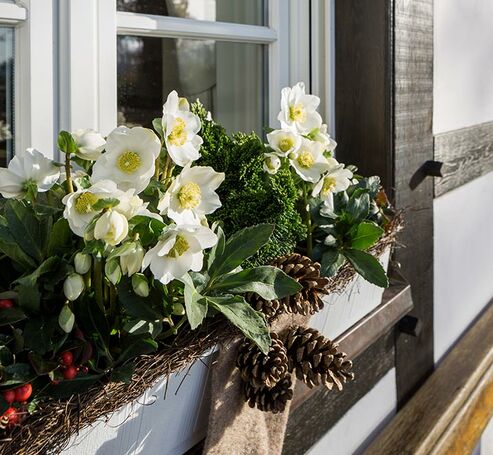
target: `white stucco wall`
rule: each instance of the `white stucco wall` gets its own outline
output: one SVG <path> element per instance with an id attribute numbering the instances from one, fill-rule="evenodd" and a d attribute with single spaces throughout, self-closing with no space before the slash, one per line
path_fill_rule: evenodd
<path id="1" fill-rule="evenodd" d="M 375 386 L 348 411 L 328 433 L 311 448 L 308 455 L 350 455 L 362 453 L 374 437 L 394 415 L 397 401 L 395 387 L 395 369 L 391 369 Z"/>
<path id="2" fill-rule="evenodd" d="M 434 9 L 434 132 L 444 132 L 493 120 L 493 0 L 434 0 Z"/>
<path id="3" fill-rule="evenodd" d="M 493 218 L 493 172 L 437 198 L 434 202 L 435 243 L 435 259 L 434 268 L 435 278 L 434 305 L 435 315 L 435 360 L 439 361 L 493 296 L 493 243 L 491 239 Z M 493 0 L 434 0 L 434 121 L 433 128 L 435 134 L 493 120 Z"/>

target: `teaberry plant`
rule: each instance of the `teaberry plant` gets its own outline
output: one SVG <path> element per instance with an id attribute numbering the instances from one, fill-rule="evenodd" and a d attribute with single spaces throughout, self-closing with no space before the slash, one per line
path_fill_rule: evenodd
<path id="1" fill-rule="evenodd" d="M 105 138 L 92 130 L 59 133 L 58 144 L 65 163 L 55 163 L 32 148 L 17 154 L 6 169 L 0 169 L 0 260 L 0 391 L 0 414 L 7 418 L 7 424 L 16 424 L 29 408 L 25 402 L 33 395 L 36 399 L 45 395 L 60 397 L 82 391 L 103 378 L 128 382 L 132 374 L 132 359 L 157 350 L 185 330 L 196 330 L 208 318 L 221 314 L 267 353 L 271 342 L 265 318 L 245 301 L 243 293 L 254 292 L 269 300 L 281 298 L 299 292 L 300 285 L 277 268 L 266 266 L 248 267 L 248 259 L 268 242 L 275 226 L 267 223 L 246 227 L 226 237 L 219 223 L 210 224 L 206 218 L 222 206 L 217 191 L 226 176 L 209 166 L 197 165 L 202 142 L 200 117 L 190 111 L 188 102 L 172 91 L 163 107 L 163 117 L 153 121 L 154 129 L 118 127 Z"/>
<path id="2" fill-rule="evenodd" d="M 386 274 L 379 261 L 367 251 L 382 237 L 387 220 L 386 211 L 390 208 L 377 177 L 364 178 L 354 174 L 357 168 L 339 163 L 333 156 L 337 143 L 327 134 L 327 128 L 317 110 L 320 99 L 313 95 L 306 94 L 304 84 L 299 82 L 295 87 L 282 89 L 281 110 L 277 118 L 281 124 L 281 129 L 272 130 L 267 134 L 268 144 L 264 157 L 264 171 L 273 178 L 289 172 L 299 190 L 298 195 L 298 208 L 306 226 L 306 239 L 297 246 L 299 250 L 321 264 L 321 273 L 327 276 L 334 276 L 347 260 L 362 277 L 379 287 L 388 287 L 388 280 Z"/>

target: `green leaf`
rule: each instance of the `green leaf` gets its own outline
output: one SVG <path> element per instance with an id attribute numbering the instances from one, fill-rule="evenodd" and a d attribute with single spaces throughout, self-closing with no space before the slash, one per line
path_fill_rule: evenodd
<path id="1" fill-rule="evenodd" d="M 57 384 L 52 384 L 46 388 L 46 393 L 50 396 L 57 398 L 67 398 L 75 394 L 81 393 L 86 391 L 92 386 L 98 382 L 103 376 L 103 374 L 99 374 L 95 375 L 81 375 L 71 380 L 64 380 Z"/>
<path id="2" fill-rule="evenodd" d="M 266 321 L 264 315 L 254 309 L 240 296 L 211 297 L 207 296 L 203 298 L 207 304 L 221 313 L 248 338 L 257 344 L 263 353 L 267 353 L 271 344 L 271 340 L 268 326 Z"/>
<path id="3" fill-rule="evenodd" d="M 351 197 L 348 204 L 347 208 L 347 212 L 349 215 L 351 223 L 359 223 L 367 217 L 369 213 L 370 203 L 370 199 L 368 193 L 355 192 Z"/>
<path id="4" fill-rule="evenodd" d="M 132 335 L 137 335 L 148 334 L 155 338 L 162 330 L 162 321 L 158 320 L 154 321 L 149 321 L 133 319 L 124 324 L 124 331 Z"/>
<path id="5" fill-rule="evenodd" d="M 118 299 L 129 315 L 140 320 L 144 320 L 152 322 L 161 319 L 161 315 L 151 306 L 151 297 L 144 298 L 137 295 L 134 292 L 130 281 L 126 279 L 122 279 L 118 286 Z"/>
<path id="6" fill-rule="evenodd" d="M 104 199 L 100 199 L 91 206 L 94 211 L 98 211 L 110 208 L 117 206 L 120 202 L 118 199 L 114 198 L 102 198 Z"/>
<path id="7" fill-rule="evenodd" d="M 27 317 L 20 307 L 13 307 L 12 308 L 2 309 L 0 312 L 0 326 L 10 325 L 23 320 Z"/>
<path id="8" fill-rule="evenodd" d="M 58 324 L 56 317 L 44 318 L 37 317 L 31 319 L 26 323 L 23 334 L 25 347 L 27 349 L 33 350 L 41 355 L 53 350 L 56 342 L 55 332 Z"/>
<path id="9" fill-rule="evenodd" d="M 207 314 L 207 303 L 202 299 L 202 295 L 196 289 L 192 279 L 187 273 L 179 280 L 185 284 L 184 291 L 184 298 L 187 317 L 192 330 L 196 329 L 200 325 Z"/>
<path id="10" fill-rule="evenodd" d="M 0 226 L 0 250 L 13 261 L 18 264 L 24 269 L 31 269 L 36 267 L 36 262 L 26 253 L 22 250 L 10 232 L 7 226 Z"/>
<path id="11" fill-rule="evenodd" d="M 216 257 L 223 255 L 226 241 L 224 232 L 221 226 L 217 225 L 217 230 L 213 224 L 212 230 L 216 232 L 218 239 L 217 243 L 212 248 L 209 253 L 208 260 L 208 269 L 210 269 Z"/>
<path id="12" fill-rule="evenodd" d="M 151 338 L 129 337 L 127 341 L 128 345 L 122 352 L 118 358 L 118 363 L 122 363 L 134 358 L 138 356 L 148 354 L 154 352 L 158 347 L 158 343 Z"/>
<path id="13" fill-rule="evenodd" d="M 216 281 L 212 287 L 215 290 L 219 290 L 229 293 L 237 293 L 254 292 L 258 294 L 263 298 L 267 300 L 272 300 L 292 295 L 299 291 L 302 287 L 299 283 L 291 278 L 278 268 L 269 266 L 255 267 L 257 268 L 246 269 L 236 273 L 222 276 Z"/>
<path id="14" fill-rule="evenodd" d="M 334 276 L 345 262 L 345 257 L 337 249 L 333 248 L 324 252 L 322 256 L 321 263 L 321 269 L 320 273 L 322 276 L 329 277 Z"/>
<path id="15" fill-rule="evenodd" d="M 360 274 L 363 278 L 371 283 L 383 288 L 389 287 L 388 278 L 382 266 L 378 260 L 370 254 L 356 249 L 344 249 L 344 254 L 353 266 L 358 274 Z"/>
<path id="16" fill-rule="evenodd" d="M 26 383 L 33 379 L 35 375 L 31 368 L 29 364 L 25 363 L 16 363 L 0 369 L 0 375 L 1 379 L 0 386 L 11 386 Z"/>
<path id="17" fill-rule="evenodd" d="M 32 208 L 20 201 L 14 200 L 10 200 L 6 203 L 5 210 L 5 214 L 8 224 L 8 228 L 12 236 L 21 249 L 39 263 L 43 261 L 51 229 L 51 217 L 45 218 L 41 222 L 36 216 Z"/>
<path id="18" fill-rule="evenodd" d="M 77 145 L 74 139 L 70 133 L 66 131 L 60 131 L 57 140 L 57 145 L 60 150 L 65 153 L 71 154 L 75 154 L 78 149 Z"/>
<path id="19" fill-rule="evenodd" d="M 255 226 L 246 228 L 236 233 L 227 240 L 222 254 L 217 254 L 211 266 L 208 271 L 211 279 L 231 272 L 243 263 L 247 259 L 256 253 L 261 247 L 267 243 L 274 229 L 274 225 L 268 224 L 260 224 Z"/>
<path id="20" fill-rule="evenodd" d="M 111 382 L 121 382 L 127 384 L 131 384 L 133 374 L 136 366 L 132 363 L 128 363 L 120 367 L 113 369 L 111 376 Z"/>
<path id="21" fill-rule="evenodd" d="M 56 270 L 59 265 L 60 261 L 59 257 L 52 256 L 41 263 L 39 267 L 37 267 L 35 271 L 27 275 L 16 280 L 15 283 L 25 286 L 36 286 L 41 276 L 46 274 L 50 274 Z"/>
<path id="22" fill-rule="evenodd" d="M 363 222 L 357 225 L 356 231 L 352 237 L 351 242 L 351 248 L 361 250 L 365 250 L 369 248 L 377 242 L 379 238 L 383 235 L 384 231 L 382 228 L 371 222 Z"/>
<path id="23" fill-rule="evenodd" d="M 54 361 L 45 360 L 42 356 L 34 352 L 30 352 L 28 355 L 31 364 L 33 368 L 38 376 L 45 375 L 58 368 L 59 365 L 58 362 Z"/>
<path id="24" fill-rule="evenodd" d="M 162 124 L 162 118 L 156 118 L 152 120 L 152 125 L 154 129 L 159 135 L 162 141 L 163 140 L 164 142 L 164 134 Z"/>
<path id="25" fill-rule="evenodd" d="M 64 218 L 59 218 L 54 224 L 52 230 L 49 241 L 48 246 L 48 256 L 58 255 L 62 255 L 66 253 L 70 252 L 72 245 L 72 233 L 69 226 L 68 221 Z"/>
<path id="26" fill-rule="evenodd" d="M 18 294 L 18 298 L 19 306 L 28 312 L 34 314 L 39 314 L 40 310 L 41 300 L 41 293 L 36 285 L 32 286 L 28 285 L 21 285 L 16 288 Z"/>

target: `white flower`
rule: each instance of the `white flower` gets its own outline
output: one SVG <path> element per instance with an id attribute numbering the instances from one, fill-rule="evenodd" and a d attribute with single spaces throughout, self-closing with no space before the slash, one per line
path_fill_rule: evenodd
<path id="1" fill-rule="evenodd" d="M 199 224 L 204 215 L 212 213 L 221 206 L 220 199 L 215 191 L 221 184 L 224 180 L 226 174 L 216 172 L 210 167 L 203 167 L 199 166 L 191 167 L 187 165 L 170 186 L 166 193 L 159 203 L 158 208 L 162 214 L 166 214 L 170 218 L 178 224 Z"/>
<path id="2" fill-rule="evenodd" d="M 270 146 L 280 157 L 285 157 L 292 153 L 296 152 L 299 148 L 301 144 L 302 140 L 302 136 L 292 131 L 288 130 L 275 130 L 267 134 L 267 139 Z"/>
<path id="3" fill-rule="evenodd" d="M 117 198 L 125 193 L 119 190 L 114 182 L 107 180 L 101 180 L 87 189 L 82 189 L 75 192 L 67 194 L 62 201 L 65 205 L 63 216 L 68 220 L 71 231 L 82 238 L 88 226 L 91 222 L 102 210 L 96 211 L 92 207 L 99 199 L 106 198 Z"/>
<path id="4" fill-rule="evenodd" d="M 351 184 L 351 180 L 354 174 L 349 170 L 344 168 L 344 165 L 339 163 L 334 159 L 330 158 L 328 160 L 330 167 L 328 171 L 322 177 L 314 187 L 312 192 L 312 196 L 315 197 L 319 196 L 323 200 L 330 200 L 333 194 L 345 191 Z"/>
<path id="5" fill-rule="evenodd" d="M 109 134 L 105 147 L 106 152 L 99 157 L 93 166 L 92 182 L 109 179 L 117 183 L 118 188 L 124 191 L 134 189 L 137 194 L 143 191 L 148 185 L 155 170 L 155 161 L 160 154 L 161 144 L 158 138 L 151 130 L 140 127 L 129 128 L 125 127 L 118 127 Z"/>
<path id="6" fill-rule="evenodd" d="M 281 166 L 281 161 L 279 157 L 279 156 L 274 153 L 265 153 L 264 156 L 263 169 L 268 173 L 273 175 L 277 173 L 277 172 Z"/>
<path id="7" fill-rule="evenodd" d="M 53 164 L 52 160 L 46 158 L 38 151 L 29 147 L 26 151 L 17 153 L 8 165 L 8 169 L 0 168 L 0 192 L 4 198 L 21 198 L 25 196 L 27 188 L 31 185 L 36 185 L 38 192 L 46 192 L 57 182 L 60 176 L 59 168 Z"/>
<path id="8" fill-rule="evenodd" d="M 73 301 L 77 299 L 81 295 L 84 290 L 85 286 L 82 276 L 76 273 L 71 273 L 65 280 L 63 287 L 64 292 L 65 296 L 69 301 Z"/>
<path id="9" fill-rule="evenodd" d="M 80 129 L 72 133 L 72 136 L 75 141 L 77 145 L 78 149 L 76 153 L 78 157 L 87 160 L 96 160 L 102 153 L 104 149 L 106 142 L 103 136 L 99 133 L 91 129 Z"/>
<path id="10" fill-rule="evenodd" d="M 147 209 L 148 203 L 145 203 L 140 197 L 136 195 L 134 190 L 131 189 L 117 196 L 120 202 L 115 208 L 113 209 L 126 216 L 125 217 L 129 220 L 135 216 L 144 216 L 162 221 L 162 217 L 158 214 L 152 212 Z"/>
<path id="11" fill-rule="evenodd" d="M 125 248 L 123 252 L 119 255 L 120 261 L 121 270 L 124 275 L 131 276 L 138 272 L 141 269 L 145 251 L 139 242 L 130 242 L 127 244 L 125 244 Z"/>
<path id="12" fill-rule="evenodd" d="M 181 103 L 175 90 L 169 94 L 166 102 L 163 106 L 163 111 L 162 124 L 165 140 L 167 150 L 173 162 L 183 167 L 189 163 L 198 159 L 200 156 L 199 150 L 203 142 L 202 138 L 197 135 L 201 127 L 200 121 L 199 117 L 188 110 L 188 104 Z"/>
<path id="13" fill-rule="evenodd" d="M 332 153 L 335 149 L 337 145 L 336 141 L 330 137 L 330 136 L 327 132 L 327 125 L 323 124 L 320 128 L 313 130 L 310 136 L 311 139 L 318 142 L 322 144 L 324 152 L 330 152 Z"/>
<path id="14" fill-rule="evenodd" d="M 91 257 L 89 254 L 81 253 L 83 252 L 78 252 L 75 256 L 74 260 L 74 264 L 76 272 L 79 274 L 84 275 L 90 270 L 92 261 L 91 262 Z"/>
<path id="15" fill-rule="evenodd" d="M 201 271 L 203 264 L 203 249 L 213 247 L 217 242 L 217 236 L 212 230 L 206 227 L 198 225 L 180 225 L 182 226 L 171 225 L 165 232 L 160 240 L 155 247 L 148 251 L 144 257 L 143 266 L 143 271 L 149 266 L 155 278 L 164 284 L 167 284 L 174 279 L 179 279 L 190 270 L 195 271 Z"/>
<path id="16" fill-rule="evenodd" d="M 110 209 L 103 213 L 96 222 L 94 228 L 94 239 L 103 240 L 109 245 L 115 246 L 125 239 L 128 233 L 128 222 L 125 216 L 115 210 Z"/>
<path id="17" fill-rule="evenodd" d="M 281 95 L 281 111 L 278 116 L 278 119 L 281 123 L 282 128 L 288 128 L 303 134 L 307 134 L 316 128 L 320 128 L 322 124 L 322 120 L 320 115 L 316 111 L 319 104 L 320 100 L 317 96 L 305 94 L 305 87 L 304 83 L 300 82 L 292 88 L 287 87 L 282 90 Z"/>
<path id="18" fill-rule="evenodd" d="M 303 138 L 300 148 L 297 152 L 289 156 L 290 162 L 298 175 L 305 181 L 314 183 L 318 181 L 323 173 L 328 170 L 330 166 L 328 161 L 323 154 L 323 150 L 322 146 L 319 142 L 313 141 Z"/>

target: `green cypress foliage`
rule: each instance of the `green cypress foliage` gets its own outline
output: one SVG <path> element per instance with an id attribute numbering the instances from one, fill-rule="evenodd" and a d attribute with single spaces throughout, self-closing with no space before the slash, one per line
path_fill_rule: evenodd
<path id="1" fill-rule="evenodd" d="M 201 135 L 204 140 L 201 150 L 202 157 L 198 164 L 213 167 L 216 171 L 226 173 L 226 179 L 217 191 L 223 206 L 208 218 L 213 221 L 221 221 L 226 234 L 231 234 L 245 227 L 261 223 L 271 223 L 276 226 L 270 242 L 261 249 L 258 254 L 249 260 L 247 266 L 266 264 L 277 257 L 294 251 L 296 243 L 306 238 L 306 228 L 296 207 L 299 196 L 294 180 L 289 169 L 281 168 L 276 175 L 269 175 L 263 169 L 263 156 L 266 151 L 263 142 L 255 133 L 247 134 L 239 133 L 230 138 L 221 126 L 206 118 L 206 112 L 202 105 L 196 103 L 191 109 L 201 117 L 202 125 Z"/>

